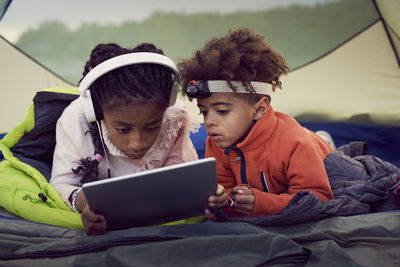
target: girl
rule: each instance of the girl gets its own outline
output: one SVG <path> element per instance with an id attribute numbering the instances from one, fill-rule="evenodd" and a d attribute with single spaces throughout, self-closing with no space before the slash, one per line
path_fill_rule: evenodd
<path id="1" fill-rule="evenodd" d="M 93 181 L 175 164 L 198 159 L 197 155 L 189 137 L 189 133 L 193 126 L 190 122 L 187 111 L 177 104 L 171 105 L 176 99 L 174 84 L 176 73 L 174 63 L 162 55 L 164 53 L 152 44 L 144 43 L 131 50 L 123 48 L 115 43 L 97 45 L 92 51 L 90 58 L 85 67 L 80 85 L 81 97 L 73 102 L 67 107 L 58 121 L 56 131 L 56 145 L 54 156 L 51 183 L 68 205 L 77 212 L 81 212 L 85 231 L 89 234 L 100 234 L 106 232 L 107 222 L 104 216 L 91 211 L 80 188 L 82 184 Z M 136 62 L 124 62 L 131 57 L 138 56 L 137 52 L 151 52 L 139 54 L 144 55 L 144 60 Z M 96 76 L 86 90 L 83 84 L 87 82 L 86 76 Z M 160 63 L 147 63 L 147 57 L 160 58 Z M 100 69 L 108 66 L 113 69 L 98 75 Z M 95 70 L 94 68 L 101 63 L 105 63 Z M 173 63 L 166 66 L 164 61 Z M 93 114 L 87 109 L 89 104 Z M 118 61 L 119 67 L 113 64 Z"/>

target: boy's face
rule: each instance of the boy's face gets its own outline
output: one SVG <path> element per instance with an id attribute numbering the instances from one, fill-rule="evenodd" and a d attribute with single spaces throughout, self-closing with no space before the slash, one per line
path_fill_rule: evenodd
<path id="1" fill-rule="evenodd" d="M 134 104 L 111 109 L 112 110 L 104 110 L 104 121 L 113 143 L 131 159 L 140 159 L 153 145 L 159 135 L 163 120 L 165 109 L 153 103 L 145 103 L 139 104 Z"/>
<path id="2" fill-rule="evenodd" d="M 253 105 L 238 97 L 231 93 L 213 93 L 210 97 L 202 99 L 197 99 L 200 112 L 204 118 L 204 127 L 210 139 L 219 147 L 224 148 L 228 148 L 241 141 L 245 138 L 253 126 L 255 122 L 259 117 L 257 112 L 257 108 L 260 101 Z"/>

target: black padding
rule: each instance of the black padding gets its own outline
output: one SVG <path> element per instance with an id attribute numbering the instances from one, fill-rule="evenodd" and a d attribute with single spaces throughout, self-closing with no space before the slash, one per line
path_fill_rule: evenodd
<path id="1" fill-rule="evenodd" d="M 55 133 L 56 123 L 65 108 L 74 100 L 79 96 L 77 95 L 52 92 L 46 92 L 42 91 L 37 93 L 33 100 L 34 104 L 35 122 L 34 128 L 30 132 L 25 134 L 20 140 L 11 150 L 15 157 L 37 169 L 48 181 L 51 174 L 52 163 L 55 145 Z"/>

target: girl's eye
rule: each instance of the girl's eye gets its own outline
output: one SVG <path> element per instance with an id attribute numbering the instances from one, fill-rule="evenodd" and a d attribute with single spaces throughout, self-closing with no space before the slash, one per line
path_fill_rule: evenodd
<path id="1" fill-rule="evenodd" d="M 127 134 L 129 131 L 129 129 L 127 128 L 116 128 L 117 132 L 123 134 Z"/>
<path id="2" fill-rule="evenodd" d="M 155 131 L 161 127 L 158 126 L 153 126 L 155 127 L 151 127 L 147 128 L 147 131 L 151 132 Z"/>
<path id="3" fill-rule="evenodd" d="M 217 110 L 217 114 L 218 113 L 222 115 L 224 115 L 228 113 L 230 111 L 228 110 L 224 110 L 220 109 L 222 110 Z"/>

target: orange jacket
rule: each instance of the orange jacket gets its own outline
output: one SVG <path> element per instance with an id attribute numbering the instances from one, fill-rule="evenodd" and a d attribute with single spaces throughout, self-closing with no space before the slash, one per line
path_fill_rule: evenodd
<path id="1" fill-rule="evenodd" d="M 276 112 L 270 107 L 268 111 L 254 126 L 243 142 L 235 144 L 236 149 L 229 151 L 218 147 L 207 137 L 205 157 L 216 157 L 218 182 L 223 185 L 228 193 L 235 186 L 245 184 L 253 190 L 255 197 L 255 206 L 252 215 L 270 215 L 279 214 L 297 192 L 305 190 L 311 191 L 323 200 L 333 199 L 333 195 L 323 162 L 327 154 L 334 150 L 321 138 L 313 132 L 304 128 L 293 118 L 283 113 Z M 237 160 L 240 155 L 242 160 Z"/>

